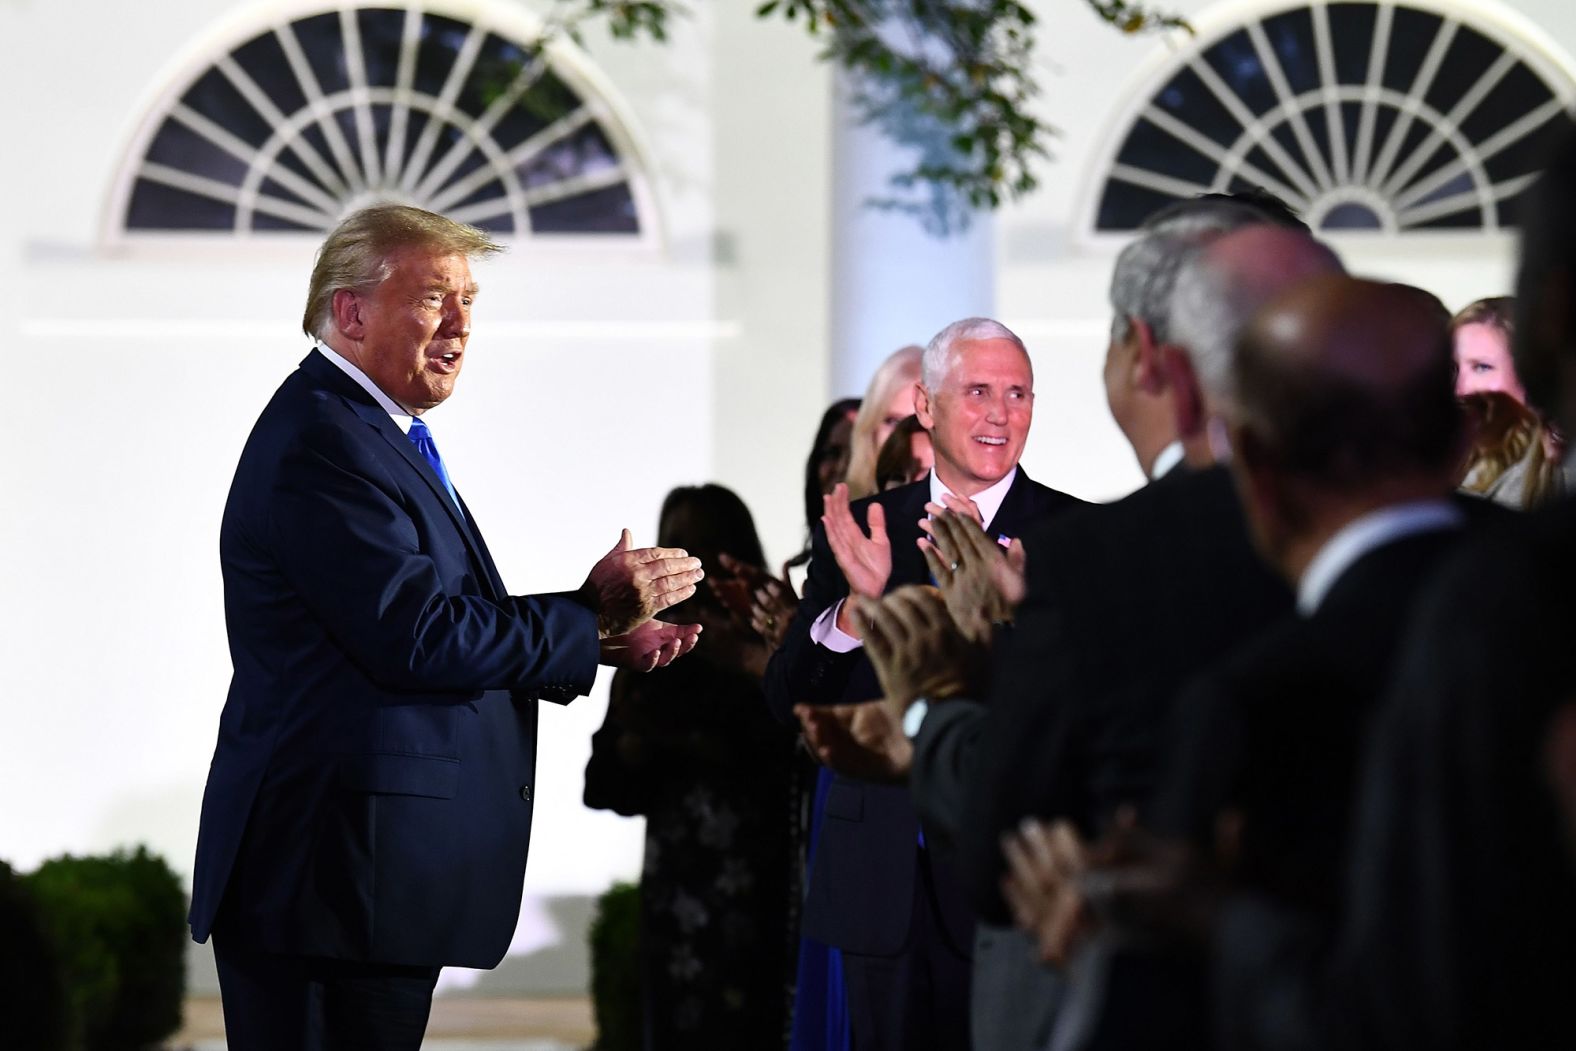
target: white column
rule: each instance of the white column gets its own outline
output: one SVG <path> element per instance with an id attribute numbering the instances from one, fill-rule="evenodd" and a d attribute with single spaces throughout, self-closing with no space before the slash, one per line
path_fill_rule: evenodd
<path id="1" fill-rule="evenodd" d="M 860 123 L 849 98 L 847 76 L 839 71 L 834 95 L 832 177 L 831 397 L 861 396 L 874 370 L 888 354 L 909 343 L 923 344 L 949 322 L 968 316 L 991 316 L 995 308 L 993 220 L 988 212 L 976 212 L 967 230 L 939 236 L 929 233 L 916 215 L 870 207 L 868 199 L 893 196 L 890 177 L 913 166 L 914 149 L 895 143 L 874 126 Z"/>

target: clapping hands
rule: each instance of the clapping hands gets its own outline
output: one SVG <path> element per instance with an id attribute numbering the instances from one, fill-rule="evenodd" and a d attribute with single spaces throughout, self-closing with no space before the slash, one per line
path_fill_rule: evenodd
<path id="1" fill-rule="evenodd" d="M 771 651 L 782 644 L 797 604 L 792 588 L 785 580 L 774 577 L 761 568 L 741 561 L 726 553 L 721 553 L 718 560 L 731 577 L 721 579 L 714 577 L 708 580 L 708 584 L 726 609 L 743 624 L 747 625 L 765 641 Z"/>
<path id="2" fill-rule="evenodd" d="M 1169 938 L 1203 939 L 1218 903 L 1219 883 L 1190 844 L 1154 837 L 1138 825 L 1134 811 L 1124 807 L 1112 827 L 1096 844 L 1086 844 L 1070 822 L 1025 819 L 1017 829 L 1001 837 L 1007 865 L 1001 888 L 1017 924 L 1036 938 L 1044 961 L 1064 964 L 1102 924 L 1111 924 Z"/>
<path id="3" fill-rule="evenodd" d="M 1026 558 L 1022 544 L 1015 539 L 1005 550 L 988 536 L 979 525 L 978 511 L 971 502 L 948 496 L 946 507 L 926 504 L 931 516 L 919 524 L 927 536 L 919 541 L 927 563 L 954 621 L 969 640 L 987 644 L 993 625 L 1010 621 L 1026 590 L 1025 581 Z"/>
<path id="4" fill-rule="evenodd" d="M 645 622 L 626 633 L 601 639 L 599 643 L 599 662 L 605 665 L 645 672 L 665 666 L 693 649 L 702 631 L 700 624 L 676 625 L 652 619 Z"/>
<path id="5" fill-rule="evenodd" d="M 581 598 L 597 613 L 599 638 L 604 639 L 627 635 L 662 611 L 694 595 L 698 583 L 704 576 L 700 560 L 677 548 L 633 548 L 631 532 L 625 528 L 618 543 L 592 569 L 580 591 Z"/>
<path id="6" fill-rule="evenodd" d="M 865 651 L 875 671 L 886 699 L 895 705 L 900 714 L 919 697 L 940 700 L 975 693 L 981 650 L 960 632 L 936 588 L 912 584 L 895 590 L 879 601 L 862 598 L 853 599 L 864 622 Z"/>

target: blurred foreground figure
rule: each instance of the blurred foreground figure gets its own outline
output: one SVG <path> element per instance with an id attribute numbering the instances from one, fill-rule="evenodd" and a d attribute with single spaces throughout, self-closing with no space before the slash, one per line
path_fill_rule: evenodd
<path id="1" fill-rule="evenodd" d="M 538 698 L 563 703 L 590 690 L 598 663 L 649 670 L 692 647 L 700 629 L 652 621 L 652 615 L 694 594 L 701 563 L 678 550 L 632 550 L 628 530 L 575 593 L 535 596 L 509 595 L 422 417 L 449 397 L 463 365 L 476 289 L 468 262 L 499 249 L 479 231 L 411 207 L 381 206 L 354 213 L 328 235 L 313 269 L 303 327 L 317 345 L 268 403 L 246 443 L 223 516 L 220 549 L 233 676 L 203 801 L 189 918 L 195 939 L 213 936 L 229 1046 L 233 1051 L 373 1047 L 386 1051 L 420 1047 L 439 966 L 495 967 L 508 948 L 518 916 L 532 815 Z"/>
<path id="2" fill-rule="evenodd" d="M 1567 499 L 1469 545 L 1425 594 L 1367 760 L 1352 858 L 1353 903 L 1341 959 L 1334 971 L 1334 1020 L 1349 1027 L 1337 1046 L 1388 1051 L 1453 1051 L 1489 1047 L 1576 1047 L 1571 991 L 1576 988 L 1576 870 L 1571 849 L 1576 809 L 1576 543 L 1576 504 Z M 1514 358 L 1531 402 L 1553 408 L 1565 429 L 1576 423 L 1576 129 L 1566 127 L 1547 170 L 1521 200 L 1519 219 L 1523 234 Z"/>
<path id="3" fill-rule="evenodd" d="M 1228 420 L 1236 482 L 1259 554 L 1297 591 L 1297 608 L 1206 674 L 1178 701 L 1170 764 L 1153 806 L 1153 831 L 1193 845 L 1226 892 L 1208 940 L 1215 963 L 1215 1049 L 1321 1048 L 1312 991 L 1328 959 L 1340 913 L 1357 759 L 1417 594 L 1458 539 L 1468 518 L 1494 520 L 1508 514 L 1478 500 L 1452 499 L 1460 435 L 1448 350 L 1447 314 L 1437 300 L 1413 288 L 1328 276 L 1301 284 L 1260 312 L 1238 343 Z M 1147 917 L 1154 935 L 1200 909 L 1161 899 Z"/>

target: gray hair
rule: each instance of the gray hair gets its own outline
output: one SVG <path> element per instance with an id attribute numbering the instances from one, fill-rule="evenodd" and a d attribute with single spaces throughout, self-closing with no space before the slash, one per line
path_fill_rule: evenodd
<path id="1" fill-rule="evenodd" d="M 501 252 L 504 248 L 479 230 L 434 213 L 408 206 L 387 204 L 362 209 L 345 218 L 326 238 L 315 259 L 302 325 L 307 335 L 324 340 L 332 324 L 334 293 L 344 288 L 366 293 L 386 279 L 392 271 L 388 256 L 405 248 L 427 248 L 437 255 L 464 255 L 467 259 Z"/>
<path id="2" fill-rule="evenodd" d="M 1013 343 L 1028 357 L 1028 351 L 1022 340 L 1006 326 L 990 318 L 972 317 L 956 321 L 946 326 L 932 338 L 925 348 L 921 360 L 921 380 L 927 390 L 936 391 L 944 379 L 957 344 L 974 341 L 1000 339 Z"/>
<path id="3" fill-rule="evenodd" d="M 1114 268 L 1109 299 L 1115 313 L 1111 337 L 1116 344 L 1128 339 L 1135 318 L 1148 325 L 1157 343 L 1173 342 L 1172 311 L 1172 292 L 1178 272 L 1189 258 L 1215 239 L 1246 226 L 1275 222 L 1258 208 L 1221 199 L 1181 202 L 1165 210 L 1145 224 L 1139 237 L 1125 247 L 1119 255 Z"/>
<path id="4" fill-rule="evenodd" d="M 1345 273 L 1336 253 L 1313 237 L 1292 232 L 1280 251 L 1250 268 L 1219 258 L 1204 245 L 1190 254 L 1176 275 L 1170 306 L 1171 340 L 1186 351 L 1203 395 L 1217 405 L 1228 403 L 1234 394 L 1234 363 L 1237 341 L 1248 323 L 1261 308 L 1292 285 L 1314 273 Z"/>

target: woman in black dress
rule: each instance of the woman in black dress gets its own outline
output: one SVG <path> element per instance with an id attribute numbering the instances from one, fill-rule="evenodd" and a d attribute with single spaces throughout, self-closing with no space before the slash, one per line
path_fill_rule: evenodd
<path id="1" fill-rule="evenodd" d="M 641 962 L 645 1049 L 765 1048 L 782 1046 L 791 943 L 789 875 L 793 867 L 789 804 L 794 734 L 771 719 L 759 687 L 768 651 L 761 638 L 725 610 L 709 587 L 664 614 L 664 619 L 705 625 L 697 648 L 683 660 L 646 675 L 615 675 L 606 721 L 595 736 L 586 775 L 585 804 L 647 818 L 646 846 L 641 885 Z M 716 485 L 674 489 L 663 504 L 658 544 L 683 548 L 701 559 L 709 579 L 724 581 L 728 575 L 718 556 L 724 552 L 753 568 L 765 563 L 749 510 L 733 492 Z"/>

